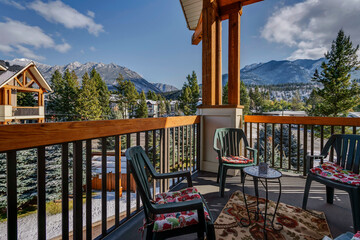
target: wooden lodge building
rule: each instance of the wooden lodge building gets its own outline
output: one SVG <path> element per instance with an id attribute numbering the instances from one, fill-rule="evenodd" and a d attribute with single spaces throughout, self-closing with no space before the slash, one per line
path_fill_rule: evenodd
<path id="1" fill-rule="evenodd" d="M 0 60 L 0 124 L 21 123 L 41 123 L 45 120 L 44 97 L 44 93 L 52 91 L 50 87 L 33 62 L 29 63 L 25 66 L 14 65 L 10 66 L 8 62 Z M 17 97 L 20 92 L 34 93 L 34 98 L 38 100 L 36 106 L 18 106 L 18 101 Z"/>

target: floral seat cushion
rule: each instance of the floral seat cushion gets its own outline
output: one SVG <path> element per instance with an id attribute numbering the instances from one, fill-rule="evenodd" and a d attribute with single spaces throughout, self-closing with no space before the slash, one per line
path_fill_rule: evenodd
<path id="1" fill-rule="evenodd" d="M 360 231 L 358 231 L 353 237 L 351 240 L 360 240 Z"/>
<path id="2" fill-rule="evenodd" d="M 309 170 L 312 172 L 312 173 L 323 177 L 331 180 L 356 186 L 360 186 L 360 175 L 353 172 L 349 170 L 347 170 L 336 164 L 331 162 L 326 162 Z"/>
<path id="3" fill-rule="evenodd" d="M 155 215 L 154 220 L 154 225 L 153 232 L 159 232 L 179 228 L 189 226 L 198 223 L 198 215 L 197 210 L 192 210 L 188 211 L 176 212 L 172 213 L 160 214 Z M 156 204 L 164 204 L 168 203 L 177 202 L 189 201 L 195 199 L 200 199 L 201 197 L 197 189 L 193 187 L 188 187 L 190 188 L 183 189 L 179 191 L 160 193 L 155 196 L 155 200 Z M 210 220 L 209 214 L 204 205 L 204 212 L 206 220 Z"/>
<path id="4" fill-rule="evenodd" d="M 244 164 L 253 163 L 253 159 L 251 159 L 241 156 L 225 156 L 221 158 L 223 160 L 221 161 L 225 163 L 238 164 Z"/>

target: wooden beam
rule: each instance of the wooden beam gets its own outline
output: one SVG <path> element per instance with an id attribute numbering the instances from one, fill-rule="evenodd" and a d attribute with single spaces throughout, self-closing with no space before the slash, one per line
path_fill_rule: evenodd
<path id="1" fill-rule="evenodd" d="M 41 89 L 30 88 L 24 87 L 14 86 L 8 85 L 6 85 L 2 88 L 9 89 L 16 89 L 20 91 L 31 92 L 43 92 L 43 90 Z"/>
<path id="2" fill-rule="evenodd" d="M 229 19 L 229 15 L 231 14 L 240 12 L 240 15 L 242 15 L 242 6 L 241 2 L 236 2 L 229 5 L 224 6 L 219 8 L 219 12 L 220 18 L 222 21 L 228 19 Z"/>
<path id="3" fill-rule="evenodd" d="M 264 0 L 218 0 L 219 7 L 221 8 L 221 7 L 235 3 L 241 3 L 243 7 L 244 6 L 256 3 Z"/>
<path id="4" fill-rule="evenodd" d="M 36 81 L 32 80 L 25 85 L 26 88 L 30 87 L 33 83 L 36 83 L 34 82 Z"/>
<path id="5" fill-rule="evenodd" d="M 13 78 L 16 80 L 20 87 L 24 87 L 22 83 L 21 83 L 17 77 Z"/>
<path id="6" fill-rule="evenodd" d="M 27 71 L 26 69 L 23 73 L 23 85 L 21 86 L 25 86 L 26 84 L 26 75 Z"/>
<path id="7" fill-rule="evenodd" d="M 228 65 L 228 103 L 235 105 L 240 105 L 240 18 L 241 16 L 239 12 L 229 14 L 229 49 L 228 58 L 229 56 Z"/>
<path id="8" fill-rule="evenodd" d="M 216 15 L 217 9 L 214 8 L 213 0 L 203 0 L 203 33 L 202 56 L 202 101 L 204 105 L 215 105 L 215 68 L 216 48 L 215 44 L 216 38 Z"/>
<path id="9" fill-rule="evenodd" d="M 220 19 L 221 18 L 217 18 L 216 23 L 216 64 L 215 89 L 215 105 L 221 105 L 222 103 L 222 23 Z"/>
<path id="10" fill-rule="evenodd" d="M 192 39 L 192 43 L 193 45 L 197 45 L 201 42 L 202 38 L 202 13 L 201 13 L 197 26 L 194 33 L 193 34 Z"/>
<path id="11" fill-rule="evenodd" d="M 14 125 L 4 126 L 0 126 L 0 152 L 19 149 L 32 148 L 39 146 L 58 144 L 68 142 L 112 136 L 138 132 L 142 132 L 167 128 L 190 125 L 200 123 L 200 116 L 183 116 L 181 117 L 153 118 L 112 120 L 94 121 L 63 122 L 55 123 L 29 124 Z"/>

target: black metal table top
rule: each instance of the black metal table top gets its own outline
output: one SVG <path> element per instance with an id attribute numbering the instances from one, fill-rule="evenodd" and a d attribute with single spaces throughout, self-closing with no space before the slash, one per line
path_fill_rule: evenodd
<path id="1" fill-rule="evenodd" d="M 245 167 L 243 170 L 245 173 L 251 176 L 259 178 L 270 179 L 277 179 L 283 176 L 281 172 L 271 168 L 268 168 L 267 173 L 265 174 L 259 174 L 259 166 L 252 166 L 248 167 Z"/>

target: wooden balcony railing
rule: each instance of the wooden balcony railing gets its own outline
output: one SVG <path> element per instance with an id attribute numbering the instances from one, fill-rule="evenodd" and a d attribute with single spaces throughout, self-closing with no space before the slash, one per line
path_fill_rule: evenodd
<path id="1" fill-rule="evenodd" d="M 69 189 L 73 199 L 73 239 L 83 239 L 86 234 L 86 239 L 101 239 L 120 226 L 141 210 L 140 196 L 136 193 L 136 207 L 131 208 L 130 192 L 126 194 L 126 213 L 120 214 L 119 191 L 119 181 L 115 181 L 115 222 L 114 226 L 108 226 L 106 180 L 107 155 L 108 149 L 107 140 L 114 139 L 115 143 L 114 149 L 115 159 L 115 178 L 120 179 L 120 166 L 121 151 L 133 145 L 142 145 L 158 171 L 163 173 L 187 169 L 193 172 L 199 170 L 200 122 L 200 117 L 196 116 L 187 117 L 179 117 L 157 118 L 74 122 L 32 124 L 0 126 L 0 153 L 6 154 L 7 171 L 6 175 L 7 203 L 7 239 L 14 239 L 18 238 L 17 173 L 17 152 L 28 149 L 37 149 L 37 184 L 37 213 L 37 223 L 38 239 L 46 239 L 46 176 L 47 148 L 56 145 L 61 145 L 61 169 L 62 239 L 69 239 Z M 101 236 L 95 236 L 92 230 L 92 193 L 91 188 L 92 146 L 101 139 L 102 163 L 101 218 Z M 163 180 L 153 185 L 153 195 L 158 191 L 166 191 L 179 183 L 183 179 L 174 179 L 170 180 Z M 83 233 L 83 172 L 86 192 L 85 221 L 86 232 Z M 69 188 L 69 161 L 72 161 L 72 192 Z M 130 186 L 130 179 L 129 166 L 127 166 L 126 176 L 127 186 Z"/>
<path id="2" fill-rule="evenodd" d="M 360 119 L 356 118 L 314 117 L 273 116 L 257 116 L 249 115 L 244 117 L 244 129 L 249 141 L 250 146 L 258 149 L 260 161 L 266 161 L 273 167 L 282 169 L 295 171 L 306 176 L 306 154 L 319 154 L 323 148 L 327 140 L 332 134 L 340 133 L 359 134 Z M 334 160 L 334 151 L 332 148 L 329 157 L 330 162 Z"/>
<path id="3" fill-rule="evenodd" d="M 34 116 L 39 115 L 39 107 L 13 107 L 13 116 Z"/>

